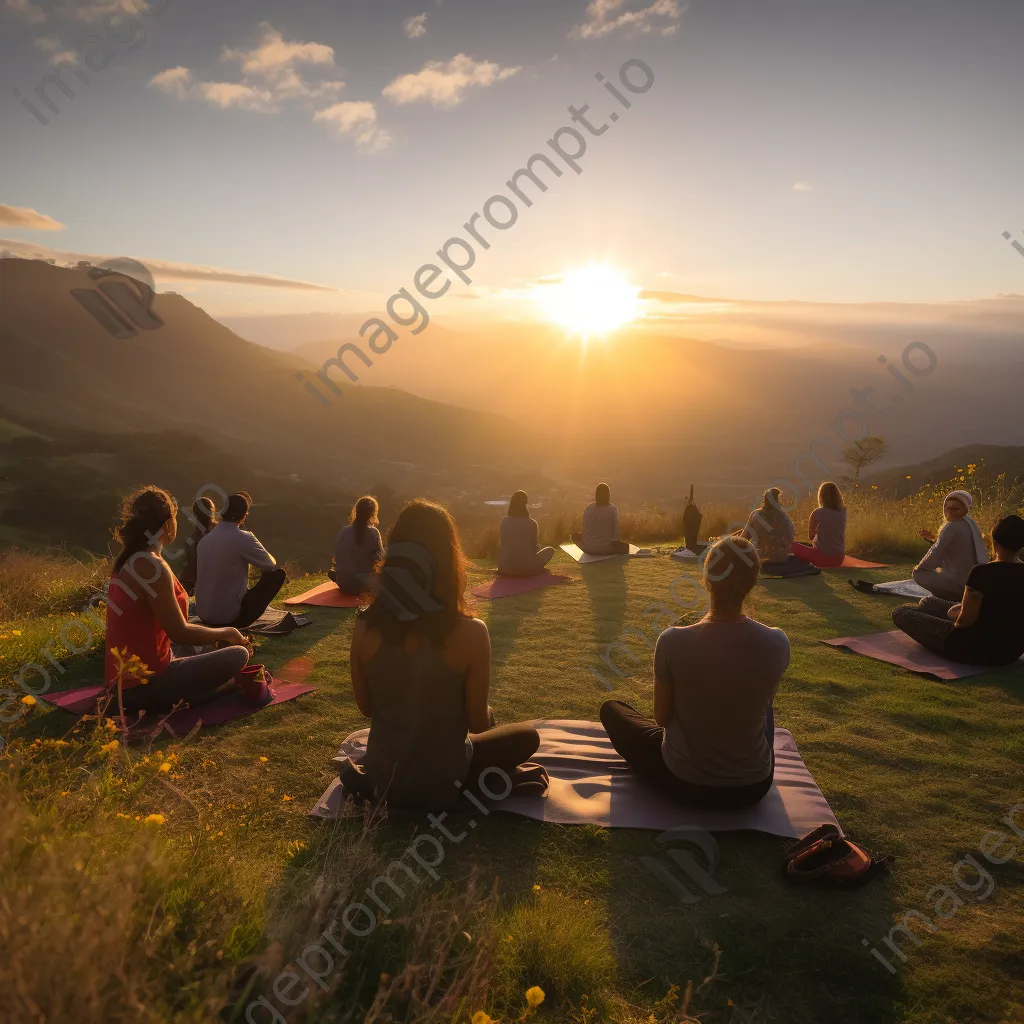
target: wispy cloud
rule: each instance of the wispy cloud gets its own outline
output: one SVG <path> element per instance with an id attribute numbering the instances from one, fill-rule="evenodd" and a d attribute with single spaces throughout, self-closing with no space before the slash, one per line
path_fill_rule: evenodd
<path id="1" fill-rule="evenodd" d="M 149 259 L 141 261 L 156 278 L 164 280 L 194 281 L 252 286 L 278 289 L 333 292 L 337 290 L 324 285 L 260 274 L 255 274 L 191 264 Z M 0 246 L 17 256 L 29 259 L 53 259 L 60 263 L 90 262 L 96 264 L 103 262 L 107 257 L 94 254 L 85 254 L 59 250 L 11 239 L 0 238 Z"/>
<path id="2" fill-rule="evenodd" d="M 55 65 L 65 61 L 78 62 L 79 56 L 74 50 L 65 48 L 62 42 L 55 35 L 35 38 L 34 43 L 37 48 L 48 56 L 49 63 Z"/>
<path id="3" fill-rule="evenodd" d="M 804 181 L 797 181 L 792 187 L 792 191 L 801 192 L 809 191 L 813 189 L 813 185 L 811 183 Z"/>
<path id="4" fill-rule="evenodd" d="M 585 20 L 571 31 L 571 35 L 583 39 L 603 37 L 614 33 L 633 34 L 646 34 L 657 33 L 663 36 L 673 35 L 678 29 L 681 12 L 679 0 L 659 0 L 639 8 L 626 6 L 626 0 L 591 0 L 585 11 Z"/>
<path id="5" fill-rule="evenodd" d="M 64 229 L 64 225 L 56 220 L 31 208 L 24 208 L 0 204 L 0 225 L 17 227 L 30 230 L 53 231 Z"/>
<path id="6" fill-rule="evenodd" d="M 427 16 L 426 12 L 421 14 L 407 18 L 403 23 L 402 27 L 406 36 L 411 39 L 423 37 L 427 32 L 426 24 Z"/>
<path id="7" fill-rule="evenodd" d="M 30 23 L 37 24 L 46 21 L 47 16 L 43 8 L 29 0 L 5 0 L 4 6 L 6 10 Z"/>
<path id="8" fill-rule="evenodd" d="M 352 137 L 360 151 L 366 153 L 377 152 L 387 147 L 391 141 L 391 135 L 379 126 L 375 104 L 368 101 L 352 101 L 335 104 L 315 114 L 313 120 L 328 124 L 340 134 Z"/>
<path id="9" fill-rule="evenodd" d="M 398 105 L 426 101 L 438 107 L 451 108 L 460 105 L 469 89 L 487 87 L 517 75 L 522 67 L 511 67 L 503 68 L 491 61 L 478 61 L 462 52 L 447 62 L 435 61 L 429 62 L 418 72 L 400 76 L 387 85 L 383 91 L 385 97 Z"/>

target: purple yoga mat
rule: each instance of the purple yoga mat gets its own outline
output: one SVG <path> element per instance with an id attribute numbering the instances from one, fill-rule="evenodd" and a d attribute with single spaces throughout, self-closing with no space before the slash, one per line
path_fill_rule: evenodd
<path id="1" fill-rule="evenodd" d="M 824 643 L 837 647 L 843 647 L 865 656 L 904 668 L 912 672 L 932 676 L 944 681 L 951 681 L 992 671 L 995 666 L 985 666 L 969 665 L 953 662 L 929 651 L 900 630 L 896 630 L 860 636 L 826 640 Z"/>
<path id="2" fill-rule="evenodd" d="M 560 584 L 571 582 L 573 578 L 567 575 L 544 572 L 533 576 L 521 577 L 498 575 L 488 583 L 478 586 L 471 590 L 472 595 L 480 598 L 491 599 L 500 599 Z"/>
<path id="3" fill-rule="evenodd" d="M 183 708 L 167 716 L 149 714 L 131 723 L 129 727 L 130 738 L 148 738 L 164 730 L 174 737 L 186 735 L 197 725 L 211 725 L 220 724 L 294 699 L 315 690 L 314 686 L 275 680 L 273 687 L 275 695 L 273 701 L 261 707 L 249 703 L 238 693 L 225 694 L 213 701 L 194 708 Z M 54 694 L 42 695 L 41 699 L 75 715 L 97 713 L 97 699 L 107 692 L 103 686 L 92 686 Z"/>

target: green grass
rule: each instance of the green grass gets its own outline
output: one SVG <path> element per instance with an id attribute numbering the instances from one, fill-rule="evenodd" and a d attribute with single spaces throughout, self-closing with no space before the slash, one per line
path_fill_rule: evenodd
<path id="1" fill-rule="evenodd" d="M 793 658 L 776 702 L 776 723 L 791 730 L 807 764 L 847 832 L 869 848 L 896 856 L 891 874 L 855 891 L 791 890 L 779 878 L 782 839 L 759 835 L 722 835 L 719 878 L 729 892 L 688 907 L 677 903 L 644 874 L 635 857 L 657 851 L 653 833 L 549 825 L 493 814 L 459 846 L 450 846 L 434 890 L 442 900 L 464 900 L 453 936 L 444 989 L 454 992 L 472 965 L 458 943 L 486 945 L 490 995 L 467 983 L 442 1017 L 417 1016 L 412 981 L 393 1019 L 455 1021 L 482 1007 L 506 1021 L 519 1018 L 524 987 L 538 983 L 549 993 L 535 1020 L 677 1021 L 664 998 L 672 986 L 697 986 L 688 1010 L 707 1022 L 995 1022 L 1024 1020 L 1024 840 L 1008 864 L 988 867 L 996 887 L 984 902 L 958 890 L 964 904 L 937 934 L 900 942 L 908 957 L 893 977 L 867 953 L 912 908 L 933 916 L 932 887 L 951 885 L 954 865 L 1024 799 L 1024 669 L 1001 670 L 955 683 L 937 683 L 820 643 L 825 638 L 887 629 L 893 600 L 855 593 L 848 578 L 896 579 L 908 575 L 907 565 L 876 572 L 833 572 L 794 581 L 764 581 L 755 589 L 753 614 L 790 635 Z M 95 835 L 90 856 L 115 864 L 128 851 L 156 848 L 153 874 L 134 882 L 135 922 L 119 932 L 143 1002 L 159 1020 L 213 1020 L 216 997 L 238 981 L 239 967 L 277 941 L 293 948 L 296 908 L 315 901 L 311 879 L 399 855 L 415 826 L 400 822 L 363 832 L 358 821 L 324 827 L 304 815 L 331 778 L 329 759 L 342 736 L 363 725 L 351 695 L 347 658 L 353 613 L 317 608 L 312 627 L 261 643 L 256 659 L 285 674 L 308 671 L 317 693 L 160 749 L 177 755 L 170 772 L 161 773 L 153 751 L 100 753 L 88 727 L 53 745 L 73 724 L 65 714 L 36 707 L 0 763 L 20 766 L 16 787 L 26 814 L 54 848 L 78 834 Z M 556 558 L 579 582 L 481 605 L 493 643 L 492 705 L 499 722 L 533 718 L 595 718 L 602 699 L 614 695 L 651 711 L 651 653 L 632 639 L 639 660 L 608 694 L 588 670 L 628 626 L 657 635 L 655 603 L 670 603 L 669 583 L 690 569 L 664 558 L 582 567 Z M 415 958 L 427 957 L 422 900 L 412 896 L 352 959 L 339 990 L 309 1020 L 364 1020 L 344 1013 L 355 1004 L 364 1007 Z M 98 677 L 100 653 L 69 661 L 62 687 Z M 0 927 L 0 984 L 17 940 Z M 39 844 L 17 847 L 25 866 L 43 856 Z M 162 827 L 134 821 L 151 813 L 167 816 Z M 289 586 L 293 594 L 320 581 L 304 577 Z M 481 898 L 464 896 L 475 870 Z M 436 912 L 429 935 L 441 935 L 443 913 Z M 81 1020 L 122 1020 L 107 1010 Z M 12 675 L 11 656 L 0 662 L 0 677 Z"/>

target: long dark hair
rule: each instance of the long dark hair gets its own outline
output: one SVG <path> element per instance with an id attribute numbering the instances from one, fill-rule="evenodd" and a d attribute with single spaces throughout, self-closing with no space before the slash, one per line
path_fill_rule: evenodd
<path id="1" fill-rule="evenodd" d="M 403 508 L 388 534 L 384 562 L 376 569 L 377 591 L 370 605 L 360 615 L 368 627 L 381 633 L 384 643 L 390 646 L 400 645 L 411 632 L 423 632 L 437 649 L 442 649 L 446 639 L 461 619 L 472 614 L 466 598 L 467 565 L 453 517 L 446 509 L 430 501 L 416 498 Z"/>
<path id="2" fill-rule="evenodd" d="M 368 525 L 373 525 L 377 520 L 379 508 L 377 500 L 371 496 L 364 496 L 357 500 L 350 515 L 350 524 L 354 525 L 356 541 L 361 546 Z"/>
<path id="3" fill-rule="evenodd" d="M 115 538 L 122 543 L 122 549 L 114 563 L 114 572 L 119 572 L 132 556 L 151 547 L 155 538 L 169 520 L 176 519 L 178 511 L 177 502 L 170 493 L 161 488 L 152 485 L 141 488 L 129 495 L 123 500 L 120 511 L 120 522 L 115 531 Z"/>
<path id="4" fill-rule="evenodd" d="M 528 504 L 528 494 L 523 490 L 518 490 L 512 495 L 508 506 L 507 515 L 511 517 L 529 517 Z"/>

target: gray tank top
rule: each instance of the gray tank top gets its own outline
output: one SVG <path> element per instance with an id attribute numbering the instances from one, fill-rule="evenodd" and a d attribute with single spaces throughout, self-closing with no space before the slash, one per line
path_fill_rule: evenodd
<path id="1" fill-rule="evenodd" d="M 409 655 L 401 646 L 382 645 L 364 668 L 373 710 L 364 767 L 379 796 L 395 807 L 433 810 L 454 807 L 460 792 L 454 784 L 465 780 L 472 754 L 465 708 L 466 673 L 451 669 L 426 638 L 421 638 L 419 651 Z"/>

